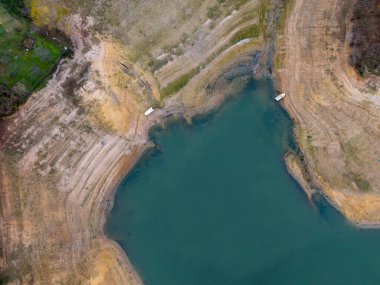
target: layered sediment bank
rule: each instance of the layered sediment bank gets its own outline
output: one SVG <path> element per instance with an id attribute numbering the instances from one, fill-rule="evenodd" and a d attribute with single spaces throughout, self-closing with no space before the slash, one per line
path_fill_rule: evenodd
<path id="1" fill-rule="evenodd" d="M 258 51 L 265 49 L 265 35 L 258 33 L 270 7 L 267 1 L 240 1 L 238 6 L 229 1 L 219 7 L 212 1 L 161 1 L 160 6 L 150 1 L 130 6 L 126 1 L 118 1 L 105 8 L 95 0 L 71 4 L 67 0 L 67 11 L 56 21 L 43 17 L 47 1 L 32 1 L 36 20 L 49 19 L 70 34 L 76 48 L 74 58 L 64 60 L 46 87 L 33 95 L 15 116 L 2 123 L 0 156 L 1 234 L 1 264 L 3 280 L 20 284 L 142 284 L 124 254 L 116 244 L 105 237 L 102 229 L 116 186 L 148 147 L 148 130 L 169 116 L 193 116 L 219 106 L 225 97 L 234 93 L 242 82 L 232 80 L 240 75 L 260 74 L 257 63 L 266 63 L 265 54 L 258 56 Z M 312 180 L 349 219 L 362 225 L 372 225 L 380 222 L 380 180 L 379 169 L 380 95 L 373 82 L 378 82 L 376 77 L 360 78 L 348 64 L 349 17 L 351 1 L 330 1 L 294 0 L 282 33 L 277 37 L 276 74 L 280 89 L 289 95 L 282 102 L 296 123 L 296 136 Z M 55 12 L 48 15 L 62 15 L 62 7 L 49 6 Z M 153 106 L 156 110 L 149 117 L 144 116 L 145 110 Z M 89 13 L 82 12 L 87 4 L 94 8 Z M 293 160 L 291 169 L 301 170 Z M 170 7 L 168 14 L 157 10 Z"/>
<path id="2" fill-rule="evenodd" d="M 316 189 L 323 192 L 334 205 L 351 221 L 361 226 L 378 225 L 380 220 L 380 170 L 378 160 L 380 156 L 380 147 L 378 143 L 380 134 L 380 94 L 378 86 L 379 78 L 370 75 L 362 79 L 349 64 L 351 29 L 351 18 L 354 1 L 318 1 L 300 0 L 294 2 L 283 32 L 279 37 L 276 62 L 277 66 L 277 77 L 280 88 L 289 95 L 283 102 L 286 109 L 295 121 L 295 132 L 297 141 L 304 156 L 304 163 Z"/>

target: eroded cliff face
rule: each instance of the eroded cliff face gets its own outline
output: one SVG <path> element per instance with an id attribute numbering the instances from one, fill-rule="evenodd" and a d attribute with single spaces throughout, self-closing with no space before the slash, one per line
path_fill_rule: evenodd
<path id="1" fill-rule="evenodd" d="M 36 24 L 56 25 L 71 37 L 75 50 L 74 57 L 63 61 L 46 87 L 32 95 L 25 105 L 12 117 L 2 122 L 0 143 L 1 259 L 2 279 L 11 284 L 141 284 L 141 281 L 116 243 L 107 240 L 102 231 L 105 215 L 112 203 L 113 192 L 117 184 L 150 145 L 148 141 L 148 129 L 169 116 L 192 116 L 216 107 L 239 85 L 232 80 L 237 75 L 252 76 L 259 58 L 257 52 L 264 45 L 258 24 L 262 5 L 257 1 L 148 1 L 89 1 L 75 2 L 34 0 L 29 3 L 31 14 Z M 148 117 L 144 116 L 144 111 L 152 105 L 156 110 Z"/>
<path id="2" fill-rule="evenodd" d="M 329 200 L 352 221 L 362 226 L 378 226 L 380 219 L 380 144 L 378 143 L 380 135 L 380 86 L 378 77 L 371 75 L 363 78 L 349 65 L 350 43 L 352 36 L 352 16 L 354 1 L 327 1 L 297 0 L 294 4 L 283 33 L 279 38 L 277 54 L 277 73 L 280 85 L 289 95 L 284 105 L 296 122 L 296 137 L 304 157 L 302 158 L 308 170 L 308 178 L 313 184 L 313 188 L 317 188 L 325 193 Z"/>

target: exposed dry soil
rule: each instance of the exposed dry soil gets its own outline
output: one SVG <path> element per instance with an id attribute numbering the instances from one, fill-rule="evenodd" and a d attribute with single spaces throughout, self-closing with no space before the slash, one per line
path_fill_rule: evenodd
<path id="1" fill-rule="evenodd" d="M 329 200 L 351 220 L 362 226 L 374 226 L 380 223 L 380 162 L 380 105 L 379 78 L 374 76 L 360 77 L 349 64 L 351 29 L 351 16 L 354 1 L 324 0 L 320 1 L 306 0 L 296 0 L 282 34 L 279 38 L 277 56 L 278 67 L 277 76 L 281 87 L 288 95 L 283 104 L 296 122 L 296 138 L 304 155 L 303 159 L 315 188 L 325 193 Z"/>
<path id="2" fill-rule="evenodd" d="M 239 8 L 226 1 L 217 14 L 208 13 L 210 7 L 217 5 L 218 1 L 161 1 L 158 6 L 150 1 L 112 1 L 112 8 L 101 1 L 84 1 L 64 6 L 65 2 L 37 1 L 30 2 L 34 22 L 50 25 L 54 23 L 69 34 L 75 48 L 74 58 L 63 61 L 45 88 L 33 94 L 14 116 L 1 123 L 0 158 L 0 192 L 1 212 L 0 227 L 1 253 L 0 258 L 1 278 L 12 284 L 142 284 L 123 251 L 103 235 L 103 225 L 106 213 L 112 205 L 112 197 L 118 183 L 150 145 L 148 138 L 149 128 L 170 116 L 184 116 L 188 118 L 217 106 L 240 84 L 232 82 L 226 90 L 225 85 L 232 75 L 253 76 L 253 59 L 263 46 L 262 35 L 256 34 L 236 43 L 230 42 L 241 30 L 258 23 L 258 1 L 241 1 Z M 162 97 L 162 88 L 178 81 L 191 70 L 195 70 L 185 83 L 170 94 Z M 145 118 L 144 113 L 151 105 L 157 109 L 151 116 Z M 90 13 L 84 12 L 88 4 L 94 6 Z M 153 62 L 164 61 L 153 68 Z M 182 31 L 188 31 L 186 39 L 182 35 Z"/>
<path id="3" fill-rule="evenodd" d="M 241 84 L 229 80 L 236 75 L 253 75 L 256 70 L 253 63 L 258 51 L 265 47 L 263 34 L 246 33 L 248 27 L 260 26 L 270 5 L 268 1 L 194 1 L 175 0 L 143 1 L 65 1 L 33 0 L 29 2 L 33 20 L 38 24 L 55 25 L 69 34 L 75 47 L 75 58 L 62 62 L 47 87 L 35 93 L 13 117 L 1 123 L 0 156 L 0 194 L 1 210 L 0 229 L 2 278 L 12 284 L 142 284 L 123 251 L 103 234 L 104 215 L 112 205 L 113 193 L 117 184 L 150 145 L 148 141 L 148 129 L 169 116 L 184 116 L 188 118 L 216 107 Z M 302 154 L 303 165 L 294 157 L 288 157 L 288 166 L 294 177 L 310 191 L 322 191 L 349 219 L 362 225 L 378 225 L 380 220 L 380 111 L 379 80 L 374 76 L 360 77 L 349 63 L 353 0 L 293 0 L 286 18 L 279 27 L 284 28 L 277 39 L 276 74 L 280 89 L 288 94 L 282 102 L 296 122 L 296 135 Z M 151 106 L 157 107 L 150 117 L 144 117 L 144 111 Z M 248 38 L 234 43 L 243 34 L 253 35 Z M 267 62 L 262 56 L 258 62 Z"/>

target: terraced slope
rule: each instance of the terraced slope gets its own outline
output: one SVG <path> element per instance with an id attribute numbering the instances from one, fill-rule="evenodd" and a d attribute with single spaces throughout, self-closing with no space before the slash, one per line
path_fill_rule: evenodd
<path id="1" fill-rule="evenodd" d="M 242 83 L 230 80 L 238 76 L 251 76 L 260 71 L 256 64 L 266 60 L 257 52 L 265 47 L 263 35 L 257 31 L 271 6 L 268 1 L 141 1 L 67 1 L 33 0 L 29 2 L 34 23 L 56 26 L 68 32 L 76 48 L 74 58 L 63 62 L 46 88 L 35 93 L 14 117 L 0 123 L 0 196 L 1 276 L 4 280 L 26 284 L 142 284 L 126 257 L 116 244 L 106 239 L 102 230 L 105 214 L 112 204 L 112 195 L 116 185 L 149 146 L 147 133 L 150 127 L 163 121 L 166 117 L 183 115 L 188 118 L 217 106 Z M 305 159 L 312 185 L 319 188 L 352 220 L 367 226 L 380 220 L 379 134 L 380 130 L 378 81 L 376 77 L 360 78 L 348 64 L 351 1 L 331 1 L 295 0 L 288 21 L 284 21 L 284 34 L 279 38 L 276 62 L 280 86 L 288 95 L 283 102 L 297 123 L 296 134 Z M 144 117 L 144 111 L 153 105 L 157 109 L 150 117 Z"/>
<path id="2" fill-rule="evenodd" d="M 238 7 L 231 1 L 161 1 L 157 11 L 153 9 L 151 1 L 59 1 L 32 0 L 30 6 L 35 23 L 54 25 L 69 33 L 75 47 L 74 58 L 63 61 L 47 87 L 35 93 L 13 117 L 0 123 L 0 196 L 1 208 L 0 233 L 2 242 L 0 260 L 2 279 L 27 284 L 141 284 L 139 278 L 134 272 L 125 255 L 115 243 L 106 239 L 102 230 L 105 214 L 112 204 L 112 195 L 116 185 L 148 147 L 148 131 L 150 127 L 163 121 L 165 117 L 184 115 L 188 118 L 220 104 L 226 95 L 234 93 L 232 89 L 241 85 L 230 81 L 237 75 L 250 76 L 259 71 L 255 66 L 260 60 L 257 51 L 263 47 L 263 38 L 257 30 L 259 1 L 238 1 Z M 158 108 L 150 117 L 144 117 L 144 111 L 151 106 Z M 162 91 L 171 84 L 180 85 L 167 95 Z M 154 62 L 161 59 L 168 62 L 154 67 Z M 185 42 L 181 40 L 185 31 L 189 34 Z M 256 33 L 246 33 L 252 26 Z M 185 80 L 180 78 L 194 70 Z M 229 81 L 229 90 L 224 88 Z"/>
<path id="3" fill-rule="evenodd" d="M 279 42 L 278 57 L 279 66 L 278 75 L 281 87 L 289 95 L 283 103 L 296 122 L 296 135 L 307 165 L 309 177 L 313 182 L 314 188 L 318 188 L 351 220 L 363 226 L 380 225 L 380 143 L 380 105 L 379 78 L 372 75 L 362 79 L 349 64 L 351 29 L 352 1 L 331 1 L 295 0 L 293 9 L 287 22 L 284 32 Z"/>

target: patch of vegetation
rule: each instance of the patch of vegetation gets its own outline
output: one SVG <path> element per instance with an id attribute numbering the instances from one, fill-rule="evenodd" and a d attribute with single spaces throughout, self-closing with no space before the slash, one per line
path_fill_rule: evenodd
<path id="1" fill-rule="evenodd" d="M 357 146 L 351 141 L 345 141 L 342 146 L 345 153 L 348 158 L 355 161 L 358 160 L 358 156 L 359 150 Z"/>
<path id="2" fill-rule="evenodd" d="M 290 12 L 293 8 L 294 4 L 294 0 L 280 0 L 279 7 L 280 5 L 279 11 L 279 15 L 276 24 L 276 29 L 278 32 L 278 34 L 282 33 L 285 26 L 286 20 L 287 19 Z M 275 68 L 277 69 L 281 69 L 283 64 L 283 57 L 281 52 L 277 52 L 274 60 Z"/>
<path id="3" fill-rule="evenodd" d="M 168 56 L 163 59 L 153 59 L 147 64 L 149 65 L 151 70 L 153 73 L 161 68 L 167 64 L 172 58 L 173 57 Z"/>
<path id="4" fill-rule="evenodd" d="M 369 73 L 380 75 L 380 0 L 365 0 L 367 1 L 357 0 L 351 20 L 353 22 L 352 37 L 350 44 L 352 51 L 348 62 L 358 71 L 361 76 L 364 76 Z"/>
<path id="5" fill-rule="evenodd" d="M 41 85 L 52 72 L 60 59 L 69 53 L 70 49 L 64 46 L 70 46 L 68 41 L 63 39 L 64 37 L 60 35 L 54 36 L 55 40 L 48 38 L 45 33 L 53 34 L 53 31 L 37 31 L 27 18 L 19 17 L 11 14 L 0 3 L 0 117 L 12 114 L 18 106 L 24 102 L 28 96 Z"/>
<path id="6" fill-rule="evenodd" d="M 371 186 L 370 182 L 361 175 L 362 174 L 350 172 L 349 173 L 345 173 L 343 174 L 343 178 L 346 183 L 347 184 L 351 184 L 353 181 L 359 190 L 364 192 L 368 192 L 371 190 Z"/>
<path id="7" fill-rule="evenodd" d="M 184 52 L 183 48 L 182 48 L 181 44 L 177 44 L 175 45 L 170 45 L 163 47 L 163 51 L 169 55 L 172 56 L 172 55 L 179 56 L 183 54 Z M 181 42 L 186 41 L 186 40 L 181 39 Z"/>
<path id="8" fill-rule="evenodd" d="M 17 84 L 25 86 L 26 90 L 30 91 L 34 90 L 41 81 L 51 70 L 61 55 L 61 51 L 57 45 L 48 41 L 38 34 L 31 33 L 30 36 L 36 39 L 35 47 L 30 51 L 26 51 L 18 46 L 20 34 L 13 34 L 14 38 L 7 37 L 9 38 L 8 49 L 5 53 L 1 52 L 6 49 L 5 41 L 0 38 L 0 57 L 2 62 L 6 64 L 5 72 L 0 73 L 0 80 L 1 84 L 11 89 Z"/>
<path id="9" fill-rule="evenodd" d="M 24 0 L 0 0 L 0 6 L 3 6 L 8 12 L 9 13 L 13 15 L 26 17 L 29 14 L 27 8 L 25 7 Z"/>
<path id="10" fill-rule="evenodd" d="M 214 20 L 218 18 L 222 15 L 222 11 L 220 10 L 219 5 L 214 5 L 216 6 L 209 7 L 208 10 L 207 14 L 208 18 L 211 18 L 209 19 Z"/>
<path id="11" fill-rule="evenodd" d="M 271 9 L 271 5 L 270 0 L 262 0 L 260 3 L 258 11 L 259 17 L 259 22 L 264 35 L 265 36 L 267 28 L 267 24 L 270 10 Z"/>
<path id="12" fill-rule="evenodd" d="M 265 37 L 268 32 L 268 25 L 272 24 L 268 22 L 273 22 L 275 26 L 273 26 L 276 30 L 280 30 L 284 27 L 288 13 L 292 9 L 293 5 L 293 0 L 280 0 L 276 2 L 269 0 L 261 0 L 258 13 L 259 15 L 259 22 Z M 271 11 L 275 11 L 279 12 L 275 14 L 272 13 L 275 18 L 271 19 L 270 18 Z"/>
<path id="13" fill-rule="evenodd" d="M 279 18 L 277 22 L 277 28 L 278 30 L 282 30 L 284 27 L 289 13 L 293 7 L 294 3 L 294 1 L 292 0 L 281 0 L 280 2 L 280 6 L 281 12 Z"/>
<path id="14" fill-rule="evenodd" d="M 164 98 L 176 93 L 180 90 L 198 73 L 197 69 L 194 69 L 192 70 L 175 81 L 171 83 L 167 86 L 161 89 L 161 92 L 160 92 L 163 97 Z"/>
<path id="15" fill-rule="evenodd" d="M 315 157 L 316 151 L 316 150 L 313 144 L 313 137 L 312 135 L 308 133 L 307 138 L 307 145 L 309 153 L 314 157 Z"/>
<path id="16" fill-rule="evenodd" d="M 251 38 L 255 38 L 259 36 L 261 34 L 261 30 L 260 26 L 255 24 L 248 27 L 244 28 L 236 33 L 230 41 L 231 45 L 233 45 L 237 43 L 242 40 Z"/>
<path id="17" fill-rule="evenodd" d="M 45 27 L 55 27 L 57 23 L 61 21 L 69 12 L 69 9 L 65 6 L 63 4 L 70 1 L 66 1 L 62 0 L 60 1 L 42 0 L 25 0 L 28 5 L 29 3 L 30 9 L 30 17 L 35 25 L 40 27 L 44 26 Z"/>
<path id="18" fill-rule="evenodd" d="M 354 174 L 354 181 L 358 188 L 363 191 L 367 192 L 370 191 L 371 187 L 370 182 L 364 178 L 359 174 Z"/>

